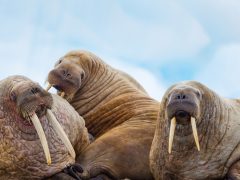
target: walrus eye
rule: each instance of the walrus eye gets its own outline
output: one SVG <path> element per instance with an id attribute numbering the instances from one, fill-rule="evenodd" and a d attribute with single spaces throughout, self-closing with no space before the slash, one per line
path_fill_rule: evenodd
<path id="1" fill-rule="evenodd" d="M 15 92 L 13 90 L 10 94 L 10 99 L 15 102 L 16 102 L 17 97 Z"/>
<path id="2" fill-rule="evenodd" d="M 62 63 L 62 59 L 60 59 L 58 63 L 58 64 Z"/>

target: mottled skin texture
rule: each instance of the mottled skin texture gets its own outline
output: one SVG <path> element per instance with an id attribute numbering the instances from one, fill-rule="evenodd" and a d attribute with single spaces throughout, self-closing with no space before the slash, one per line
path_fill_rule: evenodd
<path id="1" fill-rule="evenodd" d="M 48 78 L 49 83 L 54 85 L 57 89 L 66 93 L 65 97 L 70 103 L 86 121 L 86 126 L 91 134 L 97 138 L 82 154 L 77 160 L 83 167 L 86 171 L 80 176 L 84 179 L 106 175 L 111 178 L 119 179 L 127 177 L 131 179 L 151 179 L 152 177 L 149 168 L 149 160 L 148 156 L 153 136 L 159 107 L 159 103 L 149 97 L 143 89 L 135 80 L 125 73 L 116 70 L 105 63 L 101 59 L 90 52 L 82 51 L 72 51 L 61 58 L 53 70 L 49 73 Z"/>
<path id="2" fill-rule="evenodd" d="M 0 179 L 39 179 L 50 176 L 62 170 L 66 164 L 73 163 L 76 161 L 69 155 L 67 150 L 58 137 L 46 118 L 44 110 L 42 111 L 37 108 L 37 112 L 47 138 L 52 160 L 52 164 L 48 167 L 39 138 L 33 125 L 22 117 L 21 110 L 26 107 L 30 112 L 35 111 L 34 107 L 43 107 L 43 105 L 50 106 L 57 119 L 60 123 L 68 136 L 76 151 L 80 153 L 85 146 L 89 143 L 84 121 L 78 114 L 69 104 L 68 102 L 55 95 L 52 96 L 35 83 L 23 76 L 12 76 L 0 81 Z"/>
<path id="3" fill-rule="evenodd" d="M 163 179 L 182 179 L 186 180 L 193 179 L 219 179 L 228 178 L 239 179 L 239 168 L 240 148 L 239 144 L 240 140 L 240 101 L 235 99 L 230 99 L 222 98 L 214 92 L 198 82 L 191 81 L 177 84 L 168 89 L 162 100 L 155 133 L 150 154 L 150 162 L 151 170 L 156 180 Z M 177 105 L 175 109 L 187 111 L 190 115 L 183 114 L 179 117 L 177 117 L 177 126 L 176 126 L 172 153 L 168 154 L 168 144 L 170 120 L 173 117 L 171 103 L 176 101 L 182 98 L 186 105 Z M 184 122 L 184 118 L 189 121 L 190 116 L 194 116 L 196 120 L 201 150 L 199 153 L 197 150 L 193 137 L 190 123 Z M 190 102 L 191 106 L 187 106 Z"/>

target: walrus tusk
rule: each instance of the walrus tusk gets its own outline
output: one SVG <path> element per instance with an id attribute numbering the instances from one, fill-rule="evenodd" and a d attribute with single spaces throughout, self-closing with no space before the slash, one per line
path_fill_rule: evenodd
<path id="1" fill-rule="evenodd" d="M 170 129 L 169 138 L 169 146 L 168 151 L 170 155 L 172 150 L 173 140 L 174 135 L 176 124 L 176 119 L 174 116 L 171 121 Z"/>
<path id="2" fill-rule="evenodd" d="M 45 134 L 43 130 L 42 126 L 39 119 L 35 113 L 30 118 L 36 130 L 38 135 L 44 151 L 48 166 L 49 165 L 51 164 L 51 158 L 49 149 Z"/>
<path id="3" fill-rule="evenodd" d="M 198 151 L 200 151 L 200 148 L 198 136 L 196 125 L 196 119 L 193 117 L 191 117 L 191 122 L 193 134 L 194 138 Z"/>
<path id="4" fill-rule="evenodd" d="M 52 85 L 50 84 L 49 83 L 46 89 L 46 91 L 49 91 L 51 89 Z"/>
<path id="5" fill-rule="evenodd" d="M 63 129 L 55 117 L 51 110 L 48 109 L 47 112 L 47 118 L 52 125 L 52 126 L 57 134 L 64 144 L 72 157 L 75 159 L 76 155 L 73 147 L 71 143 Z"/>
<path id="6" fill-rule="evenodd" d="M 65 92 L 61 92 L 60 96 L 63 97 L 65 96 Z"/>

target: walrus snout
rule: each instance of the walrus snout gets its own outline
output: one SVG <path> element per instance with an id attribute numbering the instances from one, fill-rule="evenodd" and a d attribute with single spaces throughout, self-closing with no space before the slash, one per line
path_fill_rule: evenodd
<path id="1" fill-rule="evenodd" d="M 166 111 L 167 109 L 168 118 L 171 119 L 174 117 L 176 117 L 177 122 L 179 119 L 179 123 L 183 122 L 185 121 L 180 121 L 180 119 L 186 119 L 186 122 L 189 118 L 189 116 L 195 117 L 196 118 L 198 116 L 199 112 L 199 100 L 200 100 L 197 93 L 196 93 L 194 89 L 186 88 L 187 89 L 181 88 L 177 88 L 172 91 L 169 96 L 169 100 L 167 102 L 167 106 Z"/>
<path id="2" fill-rule="evenodd" d="M 83 71 L 77 67 L 70 65 L 67 63 L 62 63 L 49 72 L 48 77 L 48 82 L 50 86 L 46 89 L 48 90 L 52 87 L 53 87 L 59 91 L 62 97 L 65 95 L 70 95 L 74 94 L 80 87 L 82 82 L 83 75 L 82 77 Z"/>

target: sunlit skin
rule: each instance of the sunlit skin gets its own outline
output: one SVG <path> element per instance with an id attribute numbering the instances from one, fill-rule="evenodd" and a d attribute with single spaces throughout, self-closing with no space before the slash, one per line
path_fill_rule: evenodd
<path id="1" fill-rule="evenodd" d="M 182 180 L 197 179 L 222 179 L 226 178 L 238 179 L 240 174 L 239 162 L 240 154 L 240 135 L 240 101 L 237 99 L 231 99 L 223 98 L 202 84 L 194 81 L 189 81 L 176 84 L 169 88 L 166 92 L 161 103 L 155 134 L 150 153 L 150 167 L 155 179 L 178 179 Z"/>

